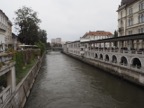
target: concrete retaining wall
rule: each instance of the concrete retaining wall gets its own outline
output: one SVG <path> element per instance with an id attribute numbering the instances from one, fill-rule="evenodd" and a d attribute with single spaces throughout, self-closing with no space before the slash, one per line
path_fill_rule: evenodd
<path id="1" fill-rule="evenodd" d="M 141 86 L 144 87 L 144 73 L 139 72 L 132 69 L 128 69 L 122 66 L 119 66 L 112 64 L 100 61 L 88 58 L 83 58 L 80 56 L 69 53 L 63 52 L 64 53 L 70 56 L 80 60 L 91 65 L 96 67 L 100 69 L 105 71 L 106 72 L 110 73 L 114 75 L 116 75 L 125 79 L 131 82 L 133 82 L 133 83 Z"/>
<path id="2" fill-rule="evenodd" d="M 43 58 L 42 56 L 42 58 L 38 60 L 28 73 L 22 81 L 17 85 L 16 89 L 12 94 L 7 100 L 3 106 L 0 108 L 23 108 L 27 99 L 27 98 L 29 95 L 31 89 L 35 81 L 37 75 L 41 66 L 41 65 Z"/>

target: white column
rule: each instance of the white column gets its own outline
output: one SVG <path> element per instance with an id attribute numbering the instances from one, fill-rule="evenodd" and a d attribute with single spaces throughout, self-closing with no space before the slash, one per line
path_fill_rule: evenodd
<path id="1" fill-rule="evenodd" d="M 12 92 L 16 91 L 15 90 L 16 84 L 16 78 L 15 71 L 15 67 L 13 66 L 9 72 L 7 74 L 7 85 L 10 85 L 12 88 Z"/>
<path id="2" fill-rule="evenodd" d="M 131 45 L 133 44 L 132 40 L 128 40 L 130 41 L 126 41 L 128 42 L 128 46 L 127 47 L 129 51 L 130 51 L 133 46 Z"/>

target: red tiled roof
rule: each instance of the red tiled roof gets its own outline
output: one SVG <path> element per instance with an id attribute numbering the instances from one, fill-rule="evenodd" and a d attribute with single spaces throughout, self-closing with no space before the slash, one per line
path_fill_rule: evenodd
<path id="1" fill-rule="evenodd" d="M 85 33 L 83 37 L 85 37 L 89 35 L 94 36 L 112 36 L 114 35 L 110 32 L 102 31 L 90 31 L 86 33 Z"/>

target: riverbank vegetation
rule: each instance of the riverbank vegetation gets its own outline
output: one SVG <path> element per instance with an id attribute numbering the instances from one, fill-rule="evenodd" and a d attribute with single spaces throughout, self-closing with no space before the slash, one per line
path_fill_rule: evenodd
<path id="1" fill-rule="evenodd" d="M 35 50 L 27 50 L 17 51 L 14 56 L 14 61 L 16 62 L 15 66 L 16 74 L 16 82 L 18 83 L 22 80 L 23 76 L 24 78 L 25 76 L 29 71 L 35 63 L 38 58 L 40 57 L 40 53 L 42 51 L 37 49 L 38 50 L 33 49 Z"/>
<path id="2" fill-rule="evenodd" d="M 47 43 L 47 32 L 45 30 L 41 29 L 39 25 L 40 25 L 41 21 L 38 17 L 38 13 L 31 9 L 31 8 L 23 6 L 23 7 L 19 9 L 15 12 L 16 16 L 15 21 L 15 28 L 17 29 L 18 35 L 18 41 L 23 44 L 28 45 L 35 45 L 39 48 L 38 49 L 26 50 L 21 51 L 17 51 L 16 50 L 14 59 L 16 62 L 16 73 L 17 83 L 21 81 L 21 79 L 25 76 L 35 63 L 37 59 L 41 56 L 42 56 L 45 51 Z"/>

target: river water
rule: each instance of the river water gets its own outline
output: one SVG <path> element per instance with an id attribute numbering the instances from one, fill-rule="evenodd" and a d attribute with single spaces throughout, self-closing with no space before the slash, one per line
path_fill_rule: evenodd
<path id="1" fill-rule="evenodd" d="M 27 102 L 26 103 L 25 108 L 144 108 L 144 89 L 143 89 L 116 77 L 104 72 L 84 63 L 65 55 L 60 53 L 61 52 L 48 52 L 43 63 L 40 71 L 33 88 Z"/>

